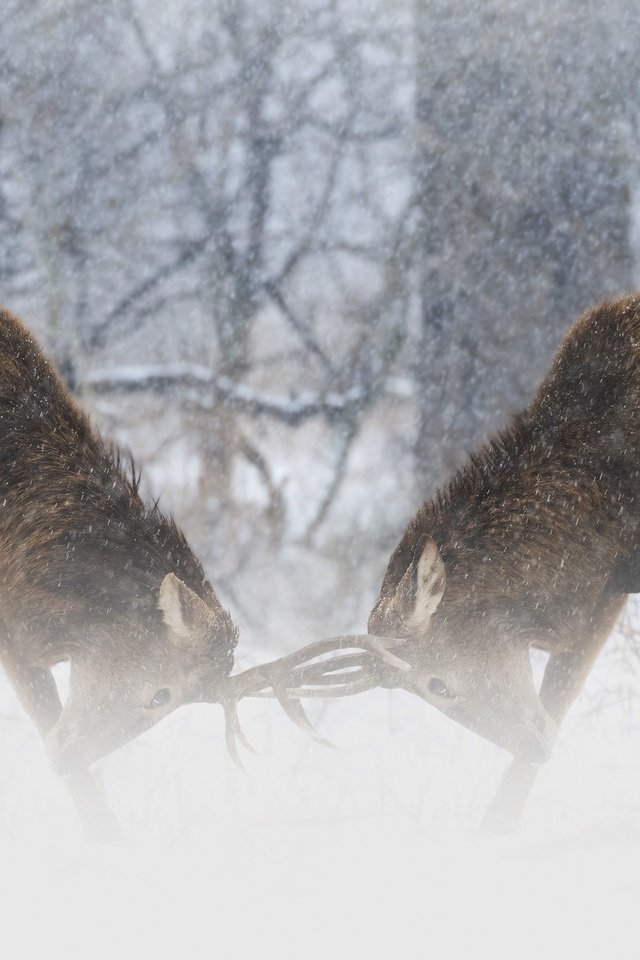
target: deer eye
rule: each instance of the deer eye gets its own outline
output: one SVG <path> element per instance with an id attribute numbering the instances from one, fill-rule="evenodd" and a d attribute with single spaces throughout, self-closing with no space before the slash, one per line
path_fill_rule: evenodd
<path id="1" fill-rule="evenodd" d="M 171 691 L 167 688 L 162 688 L 156 692 L 146 706 L 145 709 L 157 709 L 167 704 L 171 698 Z"/>
<path id="2" fill-rule="evenodd" d="M 441 698 L 449 698 L 453 696 L 443 681 L 434 677 L 429 680 L 428 688 L 430 693 Z"/>

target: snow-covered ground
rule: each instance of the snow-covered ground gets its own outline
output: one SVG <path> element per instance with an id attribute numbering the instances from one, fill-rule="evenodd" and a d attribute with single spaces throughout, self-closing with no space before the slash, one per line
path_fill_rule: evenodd
<path id="1" fill-rule="evenodd" d="M 404 693 L 376 692 L 320 706 L 313 719 L 341 748 L 326 751 L 293 727 L 275 704 L 249 701 L 241 707 L 245 729 L 260 755 L 247 757 L 247 774 L 236 770 L 224 752 L 222 714 L 214 705 L 185 708 L 100 764 L 110 799 L 131 844 L 122 848 L 101 848 L 85 844 L 64 789 L 48 769 L 42 748 L 3 678 L 0 682 L 0 935 L 4 957 L 115 957 L 389 957 L 591 957 L 636 955 L 640 844 L 640 735 L 634 651 L 628 640 L 613 639 L 583 698 L 565 726 L 555 757 L 542 771 L 522 829 L 516 837 L 481 839 L 475 830 L 507 756 Z"/>
<path id="2" fill-rule="evenodd" d="M 210 704 L 184 708 L 98 765 L 111 802 L 130 844 L 117 849 L 87 845 L 63 785 L 49 770 L 42 745 L 0 671 L 0 948 L 2 957 L 129 958 L 269 957 L 288 958 L 466 957 L 636 957 L 640 845 L 640 611 L 632 603 L 564 727 L 554 758 L 542 769 L 520 833 L 512 837 L 481 839 L 477 827 L 508 760 L 506 755 L 402 691 L 376 691 L 346 700 L 308 705 L 320 730 L 340 748 L 323 749 L 292 726 L 277 704 L 258 701 L 241 704 L 242 723 L 259 756 L 246 755 L 246 773 L 236 770 L 225 752 L 222 710 Z M 330 537 L 314 546 L 290 542 L 270 564 L 255 550 L 228 583 L 234 594 L 222 594 L 240 623 L 239 669 L 334 631 L 363 630 L 385 559 L 357 566 L 372 548 L 354 521 L 372 525 L 365 511 L 382 511 L 392 492 L 383 489 L 374 455 L 384 456 L 384 446 L 369 439 L 353 457 L 350 487 L 335 508 L 336 526 L 351 516 L 354 569 L 335 563 Z M 169 477 L 146 471 L 159 489 L 172 488 L 178 504 L 189 499 L 174 471 Z M 298 517 L 309 495 L 304 483 L 290 483 L 291 512 Z M 377 501 L 364 501 L 368 473 L 376 477 Z"/>

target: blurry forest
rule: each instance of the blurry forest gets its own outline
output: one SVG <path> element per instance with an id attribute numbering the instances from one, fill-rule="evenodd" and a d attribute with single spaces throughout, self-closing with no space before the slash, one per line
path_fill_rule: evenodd
<path id="1" fill-rule="evenodd" d="M 392 548 L 409 516 L 478 443 L 530 398 L 564 330 L 582 309 L 638 285 L 640 271 L 639 62 L 633 40 L 640 20 L 635 1 L 507 0 L 462 3 L 449 0 L 181 0 L 4 0 L 0 41 L 0 298 L 35 330 L 101 428 L 135 451 L 150 491 L 175 513 L 251 643 L 269 639 L 282 650 L 311 637 L 363 626 Z"/>

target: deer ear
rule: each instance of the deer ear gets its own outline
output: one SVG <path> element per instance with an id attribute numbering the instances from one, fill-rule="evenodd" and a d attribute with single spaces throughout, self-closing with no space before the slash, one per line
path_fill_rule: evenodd
<path id="1" fill-rule="evenodd" d="M 204 637 L 208 625 L 212 617 L 212 613 L 202 599 L 173 574 L 169 573 L 164 578 L 160 587 L 158 599 L 158 607 L 162 612 L 164 621 L 170 628 L 176 640 L 194 642 Z"/>
<path id="2" fill-rule="evenodd" d="M 410 620 L 411 626 L 415 629 L 424 630 L 428 628 L 429 623 L 443 596 L 446 583 L 446 576 L 444 563 L 435 542 L 428 540 L 425 545 L 419 560 L 417 568 L 414 608 Z"/>

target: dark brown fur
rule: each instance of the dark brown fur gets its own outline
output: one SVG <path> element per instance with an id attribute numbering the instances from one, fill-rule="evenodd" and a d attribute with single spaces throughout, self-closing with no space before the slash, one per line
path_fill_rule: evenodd
<path id="1" fill-rule="evenodd" d="M 126 470 L 118 452 L 101 439 L 24 326 L 8 310 L 0 312 L 0 615 L 4 627 L 0 641 L 0 656 L 23 702 L 56 755 L 55 766 L 74 772 L 146 727 L 167 711 L 145 711 L 146 679 L 168 689 L 177 684 L 170 708 L 188 700 L 216 699 L 216 681 L 230 674 L 237 633 L 229 615 L 222 609 L 198 562 L 173 520 L 142 501 L 134 471 Z M 185 620 L 179 637 L 168 624 L 181 614 L 159 609 L 160 587 L 170 573 L 175 575 L 175 604 L 182 604 Z M 63 659 L 72 661 L 70 702 L 61 710 L 49 668 Z M 186 622 L 193 622 L 195 640 L 189 640 Z M 57 756 L 73 739 L 75 748 Z M 126 711 L 117 716 L 118 704 L 126 702 Z"/>
<path id="2" fill-rule="evenodd" d="M 528 702 L 528 720 L 543 730 L 547 713 L 558 724 L 579 690 L 628 593 L 640 590 L 640 297 L 633 296 L 601 305 L 578 320 L 563 341 L 550 372 L 528 408 L 512 420 L 511 426 L 479 451 L 442 492 L 417 512 L 392 556 L 368 627 L 376 634 L 413 637 L 416 659 L 430 676 L 440 673 L 433 656 L 456 676 L 452 660 L 475 662 L 478 685 L 487 672 L 497 711 L 501 710 L 501 690 L 507 698 L 512 677 L 512 699 L 525 699 L 509 668 L 500 676 L 498 662 L 507 662 L 515 648 L 540 647 L 551 654 L 541 692 L 542 710 L 536 718 L 533 701 Z M 431 620 L 421 634 L 406 627 L 421 587 L 417 580 L 419 559 L 428 543 L 436 544 L 442 563 L 444 594 L 434 600 Z M 493 809 L 492 816 L 511 820 L 520 809 L 533 776 L 520 757 L 506 781 L 501 803 Z M 467 713 L 462 695 L 459 706 L 443 702 L 439 707 L 468 725 L 513 750 L 504 721 L 501 731 L 494 725 L 487 734 L 480 713 Z M 492 699 L 487 691 L 483 709 L 491 711 Z"/>
<path id="3" fill-rule="evenodd" d="M 41 656 L 38 647 L 60 642 L 53 624 L 63 626 L 67 635 L 86 634 L 87 618 L 111 624 L 115 618 L 135 616 L 161 623 L 156 597 L 164 575 L 172 571 L 213 608 L 216 604 L 212 589 L 174 520 L 142 502 L 135 473 L 126 469 L 117 450 L 103 441 L 66 390 L 62 382 L 23 325 L 5 310 L 0 311 L 0 582 L 4 588 L 0 605 L 7 618 L 30 628 L 34 636 L 33 658 Z M 230 668 L 233 634 L 221 638 L 220 653 Z"/>

